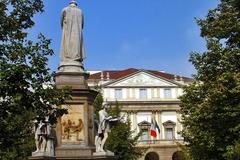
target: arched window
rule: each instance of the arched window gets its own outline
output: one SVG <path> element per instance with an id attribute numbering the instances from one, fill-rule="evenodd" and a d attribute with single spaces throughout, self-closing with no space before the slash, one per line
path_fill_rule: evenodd
<path id="1" fill-rule="evenodd" d="M 172 156 L 172 160 L 183 160 L 184 159 L 183 154 L 183 152 L 181 151 L 177 151 L 175 152 L 174 152 Z"/>
<path id="2" fill-rule="evenodd" d="M 143 160 L 159 160 L 159 157 L 157 153 L 153 152 L 149 152 L 145 157 L 145 159 Z"/>

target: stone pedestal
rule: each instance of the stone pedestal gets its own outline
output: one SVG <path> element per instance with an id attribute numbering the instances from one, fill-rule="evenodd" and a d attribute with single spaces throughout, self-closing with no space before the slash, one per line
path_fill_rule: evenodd
<path id="1" fill-rule="evenodd" d="M 60 118 L 57 125 L 56 129 L 57 137 L 56 158 L 58 160 L 74 160 L 81 159 L 112 160 L 116 158 L 114 156 L 104 155 L 99 155 L 93 156 L 93 152 L 95 151 L 94 138 L 94 129 L 93 104 L 94 100 L 98 93 L 95 91 L 88 88 L 87 82 L 88 74 L 84 72 L 75 72 L 77 71 L 70 72 L 69 66 L 61 66 L 62 69 L 67 67 L 68 69 L 64 71 L 62 70 L 56 73 L 55 78 L 56 83 L 56 87 L 60 89 L 68 86 L 71 90 L 71 99 L 64 104 L 59 107 L 68 109 L 68 113 Z"/>
<path id="2" fill-rule="evenodd" d="M 69 60 L 71 61 L 61 62 L 58 68 L 58 71 L 61 72 L 76 72 L 81 73 L 79 72 L 84 72 L 84 68 L 82 62 L 75 61 Z"/>
<path id="3" fill-rule="evenodd" d="M 114 153 L 110 151 L 105 151 L 107 152 L 95 152 L 94 151 L 93 156 L 114 156 Z"/>
<path id="4" fill-rule="evenodd" d="M 42 156 L 36 156 L 32 157 L 29 157 L 29 160 L 56 160 L 56 157 Z"/>
<path id="5" fill-rule="evenodd" d="M 87 84 L 87 79 L 89 76 L 89 74 L 85 72 L 57 72 L 55 76 L 56 86 L 60 89 L 65 87 L 69 87 L 74 91 L 72 92 L 76 92 L 76 90 L 85 90 L 85 91 L 89 90 L 89 88 Z M 80 96 L 76 96 L 74 97 L 78 97 Z M 96 97 L 92 97 L 93 99 Z"/>
<path id="6" fill-rule="evenodd" d="M 98 93 L 96 91 L 90 90 L 88 86 L 86 81 L 88 77 L 88 74 L 84 72 L 64 72 L 60 71 L 56 74 L 55 79 L 57 88 L 69 87 L 71 90 L 71 100 L 67 101 L 66 104 L 59 106 L 59 107 L 68 109 L 68 113 L 60 118 L 58 122 L 56 130 L 57 134 L 57 140 L 56 155 L 57 159 L 80 159 L 80 157 L 91 157 L 94 150 L 95 149 L 94 144 L 94 134 L 93 121 L 94 123 L 93 114 L 93 107 L 92 105 L 94 100 Z"/>

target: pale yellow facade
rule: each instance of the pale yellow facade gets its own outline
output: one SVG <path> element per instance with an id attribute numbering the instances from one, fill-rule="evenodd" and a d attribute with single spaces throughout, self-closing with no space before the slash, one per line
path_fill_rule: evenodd
<path id="1" fill-rule="evenodd" d="M 136 134 L 141 131 L 143 132 L 143 136 L 139 140 L 139 146 L 147 147 L 149 148 L 145 154 L 140 160 L 148 160 L 150 157 L 150 160 L 177 160 L 176 158 L 174 159 L 174 153 L 180 150 L 177 143 L 183 144 L 183 139 L 179 133 L 182 129 L 182 126 L 180 122 L 181 117 L 180 112 L 180 102 L 179 98 L 183 93 L 183 86 L 189 84 L 190 82 L 185 82 L 182 78 L 170 80 L 163 77 L 157 76 L 146 71 L 143 70 L 119 79 L 112 80 L 103 78 L 97 82 L 95 81 L 89 81 L 88 86 L 101 85 L 102 89 L 102 93 L 105 101 L 113 105 L 117 101 L 122 107 L 122 112 L 129 117 L 132 123 L 131 128 Z M 155 119 L 160 129 L 160 133 L 157 133 L 157 137 L 152 137 L 150 134 L 150 127 L 152 118 Z"/>

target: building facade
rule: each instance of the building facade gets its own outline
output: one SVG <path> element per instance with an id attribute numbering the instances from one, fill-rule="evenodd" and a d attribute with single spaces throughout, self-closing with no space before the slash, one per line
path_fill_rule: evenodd
<path id="1" fill-rule="evenodd" d="M 183 142 L 183 139 L 179 133 L 182 129 L 182 126 L 180 122 L 181 115 L 180 114 L 180 100 L 177 98 L 183 94 L 183 86 L 187 85 L 192 82 L 192 79 L 159 71 L 138 69 L 130 68 L 131 69 L 112 71 L 101 71 L 92 73 L 88 80 L 89 87 L 101 86 L 104 100 L 113 105 L 117 101 L 122 107 L 122 112 L 128 115 L 132 124 L 131 128 L 134 132 L 136 134 L 141 131 L 142 135 L 139 140 L 139 146 L 143 146 L 149 148 L 144 156 L 139 160 L 175 160 L 179 159 L 177 156 L 179 152 L 179 148 L 177 144 Z M 158 125 L 160 130 L 155 137 L 150 135 L 150 130 L 153 119 Z"/>

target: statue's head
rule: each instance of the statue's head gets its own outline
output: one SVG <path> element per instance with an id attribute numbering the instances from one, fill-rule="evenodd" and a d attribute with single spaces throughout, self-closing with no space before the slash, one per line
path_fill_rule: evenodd
<path id="1" fill-rule="evenodd" d="M 109 108 L 109 104 L 105 102 L 103 102 L 102 107 L 104 109 L 108 109 Z"/>
<path id="2" fill-rule="evenodd" d="M 46 116 L 44 121 L 45 123 L 49 123 L 49 116 Z"/>
<path id="3" fill-rule="evenodd" d="M 73 0 L 68 4 L 77 6 L 77 2 L 74 0 Z"/>

